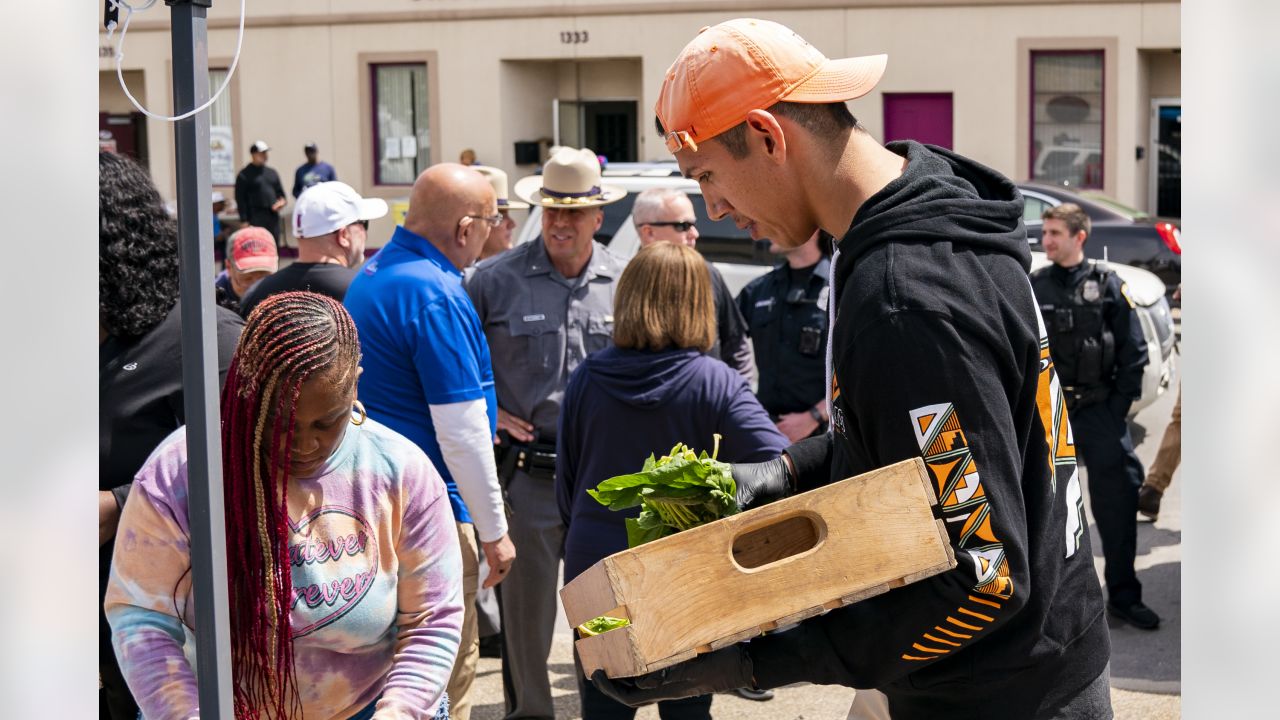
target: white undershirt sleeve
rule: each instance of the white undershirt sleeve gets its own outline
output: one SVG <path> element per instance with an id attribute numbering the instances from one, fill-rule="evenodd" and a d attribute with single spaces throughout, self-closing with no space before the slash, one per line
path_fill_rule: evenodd
<path id="1" fill-rule="evenodd" d="M 486 402 L 482 399 L 429 406 L 431 417 L 446 465 L 471 515 L 481 542 L 494 542 L 507 533 L 507 524 L 501 490 L 498 479 Z"/>

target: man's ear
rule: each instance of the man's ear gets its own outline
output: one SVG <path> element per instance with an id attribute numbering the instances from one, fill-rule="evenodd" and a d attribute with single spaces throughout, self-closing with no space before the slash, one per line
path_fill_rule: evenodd
<path id="1" fill-rule="evenodd" d="M 467 242 L 467 237 L 475 221 L 474 218 L 465 215 L 459 222 L 455 234 L 455 242 L 460 246 L 466 246 Z"/>
<path id="2" fill-rule="evenodd" d="M 777 164 L 781 164 L 786 161 L 787 150 L 785 134 L 777 118 L 767 111 L 760 109 L 754 109 L 749 112 L 745 120 L 747 127 L 747 144 L 751 151 L 759 150 Z"/>
<path id="3" fill-rule="evenodd" d="M 604 214 L 602 208 L 597 208 L 597 212 L 595 216 L 594 231 L 598 231 L 602 226 Z"/>
<path id="4" fill-rule="evenodd" d="M 347 225 L 339 230 L 336 236 L 336 242 L 340 248 L 346 249 L 351 246 L 350 233 L 350 225 Z"/>

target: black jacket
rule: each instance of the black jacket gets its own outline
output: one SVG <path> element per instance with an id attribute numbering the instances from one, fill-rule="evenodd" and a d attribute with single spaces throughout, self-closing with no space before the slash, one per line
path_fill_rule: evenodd
<path id="1" fill-rule="evenodd" d="M 265 165 L 260 166 L 250 163 L 238 173 L 235 183 L 235 199 L 239 216 L 242 221 L 247 222 L 266 213 L 276 213 L 270 208 L 278 199 L 286 198 L 278 173 L 272 168 Z"/>
<path id="2" fill-rule="evenodd" d="M 920 455 L 930 469 L 959 566 L 953 570 L 815 618 L 791 632 L 765 636 L 748 644 L 759 685 L 773 687 L 800 680 L 883 690 L 894 718 L 1032 718 L 1049 713 L 1099 675 L 1109 659 L 1109 640 L 1089 543 L 1066 416 L 1027 274 L 1030 259 L 1022 217 L 1023 201 L 1013 184 L 998 173 L 944 150 L 906 141 L 888 146 L 909 160 L 903 174 L 863 204 L 839 245 L 832 293 L 838 311 L 832 338 L 834 372 L 832 434 L 800 442 L 788 450 L 797 466 L 801 491 Z"/>
<path id="3" fill-rule="evenodd" d="M 124 338 L 110 336 L 99 346 L 99 372 L 99 490 L 112 490 L 122 507 L 135 475 L 161 441 L 185 422 L 181 343 L 181 301 L 175 303 L 162 321 L 144 335 Z M 244 323 L 235 313 L 220 307 L 214 313 L 220 384 L 224 382 Z M 102 610 L 114 544 L 112 539 L 100 547 L 99 644 L 101 653 L 111 654 L 110 630 Z"/>

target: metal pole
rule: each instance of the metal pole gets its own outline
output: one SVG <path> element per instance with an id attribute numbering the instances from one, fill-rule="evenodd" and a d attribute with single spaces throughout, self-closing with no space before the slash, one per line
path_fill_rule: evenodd
<path id="1" fill-rule="evenodd" d="M 232 686 L 220 429 L 212 239 L 209 122 L 207 111 L 175 123 L 175 136 L 180 269 L 184 404 L 186 423 L 193 590 L 196 613 L 196 664 L 201 717 L 210 720 L 232 720 L 234 713 Z M 176 114 L 182 114 L 206 102 L 209 96 L 207 26 L 207 10 L 213 0 L 165 0 L 171 9 L 174 105 Z"/>

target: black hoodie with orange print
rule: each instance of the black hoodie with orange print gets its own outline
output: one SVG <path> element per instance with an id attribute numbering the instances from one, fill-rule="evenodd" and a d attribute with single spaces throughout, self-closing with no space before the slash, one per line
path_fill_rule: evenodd
<path id="1" fill-rule="evenodd" d="M 953 570 L 807 621 L 794 630 L 755 639 L 748 646 L 760 688 L 805 681 L 883 690 L 894 718 L 1033 718 L 1052 715 L 1102 673 L 1111 655 L 1101 592 L 1093 565 L 1068 420 L 1027 274 L 1030 264 L 1021 197 L 1010 181 L 994 171 L 942 149 L 905 141 L 887 146 L 909 160 L 903 174 L 864 203 L 837 247 L 832 298 L 837 310 L 832 339 L 832 433 L 789 448 L 802 491 L 913 457 L 922 457 L 930 471 L 958 564 Z"/>

